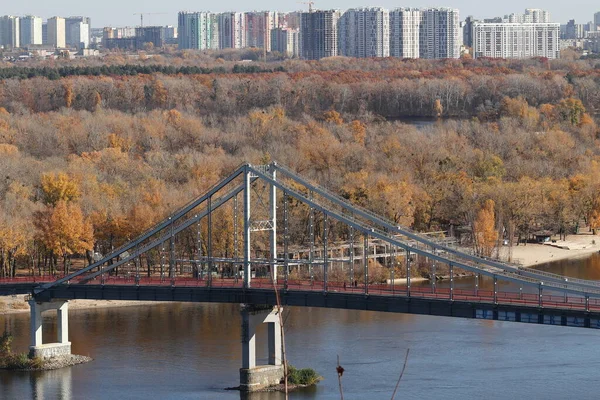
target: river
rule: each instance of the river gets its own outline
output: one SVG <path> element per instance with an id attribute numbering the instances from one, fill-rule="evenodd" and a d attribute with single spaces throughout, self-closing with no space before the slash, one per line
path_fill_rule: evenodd
<path id="1" fill-rule="evenodd" d="M 335 365 L 338 354 L 344 367 L 343 386 L 345 399 L 390 399 L 402 367 L 406 350 L 410 349 L 407 369 L 401 382 L 397 399 L 567 399 L 595 399 L 600 388 L 597 372 L 600 367 L 600 330 L 535 325 L 506 322 L 311 308 L 288 308 L 286 317 L 288 358 L 296 367 L 314 367 L 325 379 L 317 387 L 293 393 L 291 399 L 340 399 Z M 239 306 L 228 304 L 158 304 L 138 307 L 70 311 L 70 335 L 74 353 L 93 356 L 94 362 L 61 370 L 35 373 L 0 372 L 0 399 L 12 400 L 29 399 L 232 399 L 271 400 L 284 398 L 279 392 L 246 396 L 222 388 L 237 385 L 241 355 Z M 600 279 L 600 254 L 587 259 L 559 262 L 543 266 L 544 270 L 583 278 Z M 0 328 L 8 329 L 15 335 L 14 350 L 26 351 L 29 339 L 29 317 L 25 315 L 0 316 Z M 266 330 L 259 330 L 258 353 L 266 363 Z M 45 335 L 55 335 L 55 326 L 51 317 L 45 326 Z M 466 277 L 461 283 L 470 284 Z"/>

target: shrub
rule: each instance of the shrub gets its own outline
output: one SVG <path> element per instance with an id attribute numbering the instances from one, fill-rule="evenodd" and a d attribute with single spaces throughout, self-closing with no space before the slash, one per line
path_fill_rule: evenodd
<path id="1" fill-rule="evenodd" d="M 22 353 L 18 354 L 12 354 L 8 356 L 5 364 L 7 369 L 27 369 L 31 367 L 32 362 L 28 357 L 26 353 Z"/>
<path id="2" fill-rule="evenodd" d="M 310 368 L 298 369 L 291 365 L 288 365 L 288 384 L 309 386 L 317 383 L 323 378 L 317 374 L 316 371 Z"/>

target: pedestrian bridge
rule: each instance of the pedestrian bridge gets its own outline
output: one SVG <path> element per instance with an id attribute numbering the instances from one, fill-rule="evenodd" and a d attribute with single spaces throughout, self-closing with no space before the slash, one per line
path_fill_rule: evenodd
<path id="1" fill-rule="evenodd" d="M 257 166 L 244 164 L 201 196 L 186 205 L 133 240 L 81 270 L 52 281 L 40 282 L 8 280 L 0 283 L 0 294 L 25 293 L 32 294 L 32 349 L 41 347 L 41 311 L 56 308 L 63 328 L 57 341 L 67 343 L 67 300 L 75 299 L 141 300 L 244 303 L 244 357 L 242 381 L 254 382 L 247 372 L 255 367 L 253 353 L 255 324 L 264 322 L 269 324 L 270 362 L 279 366 L 276 308 L 278 296 L 282 306 L 306 306 L 407 313 L 593 328 L 600 328 L 600 282 L 567 277 L 525 268 L 516 264 L 478 256 L 469 249 L 450 245 L 446 239 L 418 233 L 354 204 L 277 163 Z M 429 277 L 431 285 L 413 286 L 410 279 L 417 273 Z M 474 276 L 472 287 L 456 286 L 457 275 Z M 443 288 L 436 284 L 438 277 L 444 277 L 450 284 Z M 489 287 L 479 286 L 484 279 Z"/>

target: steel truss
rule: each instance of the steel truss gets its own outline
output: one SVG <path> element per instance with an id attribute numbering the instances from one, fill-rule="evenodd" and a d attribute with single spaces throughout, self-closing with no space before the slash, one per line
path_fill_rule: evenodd
<path id="1" fill-rule="evenodd" d="M 301 177 L 287 168 L 275 162 L 268 165 L 241 165 L 229 176 L 211 188 L 203 195 L 188 204 L 138 237 L 91 265 L 54 282 L 36 288 L 36 295 L 56 285 L 74 283 L 103 282 L 107 279 L 135 275 L 137 284 L 141 275 L 158 276 L 161 280 L 170 279 L 174 284 L 177 277 L 189 274 L 211 286 L 213 279 L 224 276 L 242 279 L 243 288 L 251 288 L 253 279 L 262 275 L 268 277 L 275 285 L 280 275 L 278 269 L 283 268 L 284 287 L 287 287 L 292 268 L 307 268 L 311 283 L 317 280 L 317 272 L 322 280 L 322 291 L 328 292 L 333 263 L 349 270 L 347 283 L 355 284 L 355 268 L 362 265 L 364 272 L 364 293 L 368 294 L 369 260 L 378 256 L 369 254 L 369 245 L 381 246 L 389 259 L 386 263 L 390 271 L 392 290 L 394 289 L 394 271 L 398 265 L 400 254 L 405 253 L 406 293 L 410 297 L 411 284 L 410 280 L 413 258 L 429 261 L 432 275 L 432 292 L 436 293 L 435 278 L 441 264 L 447 265 L 450 271 L 451 299 L 456 268 L 474 273 L 476 277 L 476 292 L 479 287 L 479 276 L 487 276 L 493 279 L 495 293 L 499 281 L 515 282 L 520 287 L 534 287 L 541 297 L 544 289 L 570 296 L 579 296 L 585 299 L 586 307 L 590 297 L 600 298 L 600 282 L 572 278 L 524 268 L 516 264 L 480 257 L 468 250 L 449 247 L 446 241 L 433 239 L 396 224 L 364 208 L 351 204 L 345 199 Z M 290 258 L 291 201 L 308 207 L 307 236 L 307 257 L 300 259 Z M 331 241 L 335 224 L 342 224 L 347 230 L 347 245 L 336 247 Z M 216 224 L 227 222 L 233 227 L 231 240 L 222 232 L 215 235 Z M 322 216 L 320 229 L 317 229 L 317 213 Z M 321 250 L 317 245 L 317 234 L 321 234 Z M 243 223 L 239 222 L 240 206 L 243 210 Z M 283 213 L 282 221 L 277 219 L 278 208 Z M 362 246 L 362 255 L 354 254 Z M 282 233 L 278 237 L 278 226 Z M 268 238 L 261 233 L 268 232 Z"/>

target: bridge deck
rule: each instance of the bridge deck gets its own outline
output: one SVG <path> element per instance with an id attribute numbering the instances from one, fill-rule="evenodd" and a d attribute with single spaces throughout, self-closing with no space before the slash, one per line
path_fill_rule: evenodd
<path id="1" fill-rule="evenodd" d="M 493 291 L 485 290 L 455 289 L 451 291 L 447 288 L 413 287 L 408 291 L 406 286 L 369 285 L 367 295 L 364 286 L 353 287 L 330 283 L 325 293 L 321 282 L 299 281 L 289 281 L 286 291 L 282 283 L 277 285 L 283 305 L 379 311 L 513 321 L 572 326 L 600 328 L 600 300 L 590 298 L 589 311 L 585 310 L 585 299 L 581 297 L 567 297 L 548 294 L 543 295 L 543 307 L 539 307 L 538 295 L 529 293 L 497 292 L 495 297 Z M 252 289 L 243 289 L 243 280 L 227 279 L 200 280 L 196 279 L 180 279 L 140 278 L 137 285 L 135 279 L 118 277 L 105 280 L 104 284 L 93 282 L 86 284 L 65 284 L 52 287 L 38 296 L 41 300 L 62 299 L 126 300 L 268 304 L 276 304 L 272 282 L 265 279 L 254 279 Z M 0 294 L 30 293 L 38 283 L 10 283 L 5 280 L 0 283 Z"/>

